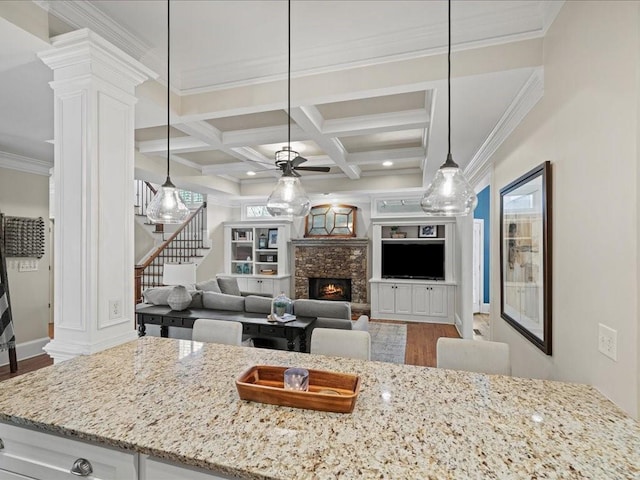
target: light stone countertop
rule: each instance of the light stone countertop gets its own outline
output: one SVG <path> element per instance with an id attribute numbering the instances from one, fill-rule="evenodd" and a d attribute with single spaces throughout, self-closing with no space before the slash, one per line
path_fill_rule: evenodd
<path id="1" fill-rule="evenodd" d="M 567 478 L 640 479 L 640 425 L 594 389 L 584 385 L 470 373 L 242 347 L 236 347 L 153 337 L 147 337 L 89 356 L 83 356 L 0 383 L 0 420 L 137 452 L 245 478 L 322 479 L 427 479 Z M 295 366 L 361 375 L 362 387 L 353 413 L 345 414 L 296 409 L 239 400 L 234 381 L 245 369 L 257 364 Z M 536 412 L 544 417 L 542 423 L 531 420 Z"/>

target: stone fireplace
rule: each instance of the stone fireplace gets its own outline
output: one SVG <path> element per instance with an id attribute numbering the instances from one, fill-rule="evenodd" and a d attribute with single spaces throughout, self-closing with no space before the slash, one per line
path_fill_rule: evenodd
<path id="1" fill-rule="evenodd" d="M 350 280 L 342 285 L 326 285 L 324 295 L 333 295 L 336 288 L 343 288 L 350 282 L 350 299 L 353 311 L 368 310 L 368 239 L 362 238 L 328 238 L 312 238 L 292 239 L 294 266 L 294 286 L 295 298 L 313 298 L 318 292 L 309 291 L 312 287 L 310 279 Z"/>

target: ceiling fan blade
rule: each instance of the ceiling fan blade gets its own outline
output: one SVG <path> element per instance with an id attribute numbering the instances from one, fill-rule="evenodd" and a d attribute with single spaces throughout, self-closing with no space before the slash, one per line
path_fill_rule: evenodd
<path id="1" fill-rule="evenodd" d="M 310 167 L 298 167 L 294 169 L 297 170 L 314 171 L 317 172 L 328 172 L 330 171 L 330 167 L 314 167 L 308 166 Z"/>
<path id="2" fill-rule="evenodd" d="M 296 156 L 291 162 L 291 163 L 294 169 L 295 168 L 302 163 L 306 162 L 307 160 L 307 159 L 300 156 Z"/>

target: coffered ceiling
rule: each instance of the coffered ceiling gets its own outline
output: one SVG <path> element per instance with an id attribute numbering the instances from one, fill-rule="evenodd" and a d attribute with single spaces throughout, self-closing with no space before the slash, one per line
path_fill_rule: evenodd
<path id="1" fill-rule="evenodd" d="M 308 160 L 305 166 L 329 166 L 330 173 L 304 172 L 303 182 L 308 192 L 387 192 L 422 189 L 447 155 L 446 2 L 437 0 L 389 1 L 328 1 L 292 0 L 291 146 Z M 287 143 L 287 3 L 283 1 L 176 1 L 171 2 L 172 99 L 171 134 L 172 179 L 180 186 L 224 197 L 263 197 L 269 193 L 280 173 L 274 168 L 274 153 Z M 542 38 L 563 2 L 521 1 L 453 1 L 452 112 L 452 151 L 458 164 L 475 170 L 536 100 L 522 101 L 535 85 L 541 96 Z M 34 1 L 47 14 L 50 36 L 88 27 L 158 73 L 159 79 L 139 86 L 136 113 L 136 176 L 158 182 L 163 180 L 166 149 L 166 1 L 64 1 Z M 0 17 L 0 40 L 17 50 L 0 53 L 0 88 L 13 94 L 0 101 L 0 151 L 52 164 L 52 101 L 48 82 L 52 76 L 34 54 L 49 47 L 46 41 Z M 26 101 L 35 105 L 30 112 L 21 107 Z M 28 124 L 33 133 L 15 126 Z"/>

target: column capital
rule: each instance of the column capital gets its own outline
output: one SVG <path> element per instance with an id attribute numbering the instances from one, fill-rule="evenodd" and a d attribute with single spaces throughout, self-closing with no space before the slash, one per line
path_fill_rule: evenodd
<path id="1" fill-rule="evenodd" d="M 39 58 L 54 71 L 54 84 L 59 81 L 69 81 L 92 74 L 108 80 L 124 89 L 129 91 L 136 86 L 149 79 L 156 79 L 159 75 L 94 32 L 85 28 L 51 38 L 51 44 L 53 48 L 39 53 Z"/>

